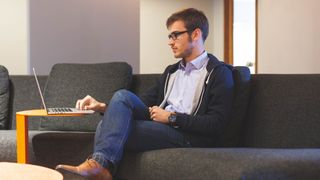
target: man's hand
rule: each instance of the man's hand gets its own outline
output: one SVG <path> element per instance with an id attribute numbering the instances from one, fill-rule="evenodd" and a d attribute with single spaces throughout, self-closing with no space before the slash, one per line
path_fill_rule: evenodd
<path id="1" fill-rule="evenodd" d="M 149 111 L 151 119 L 158 122 L 162 123 L 167 124 L 169 123 L 168 118 L 169 117 L 171 113 L 170 112 L 163 109 L 157 106 L 152 106 L 154 107 L 149 107 Z"/>
<path id="2" fill-rule="evenodd" d="M 106 109 L 106 104 L 104 103 L 99 102 L 89 95 L 88 95 L 82 99 L 77 100 L 76 104 L 76 108 L 82 110 L 92 110 L 98 112 L 104 113 Z"/>

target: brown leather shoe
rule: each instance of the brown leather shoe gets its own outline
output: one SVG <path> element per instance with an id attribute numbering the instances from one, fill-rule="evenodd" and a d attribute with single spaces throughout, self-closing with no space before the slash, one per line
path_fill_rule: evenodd
<path id="1" fill-rule="evenodd" d="M 100 165 L 99 163 L 92 159 L 87 159 L 86 161 L 78 166 L 62 165 L 60 165 L 56 166 L 56 170 L 61 170 L 61 169 L 65 171 L 80 175 L 84 177 L 86 177 L 91 180 L 112 180 L 112 176 L 108 169 L 105 168 Z"/>

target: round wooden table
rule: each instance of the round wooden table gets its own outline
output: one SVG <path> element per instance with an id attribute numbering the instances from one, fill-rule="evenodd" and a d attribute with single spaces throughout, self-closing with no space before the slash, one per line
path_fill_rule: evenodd
<path id="1" fill-rule="evenodd" d="M 62 174 L 55 170 L 35 165 L 27 164 L 23 164 L 4 162 L 0 162 L 0 179 L 7 180 L 58 180 L 63 180 L 63 178 Z"/>

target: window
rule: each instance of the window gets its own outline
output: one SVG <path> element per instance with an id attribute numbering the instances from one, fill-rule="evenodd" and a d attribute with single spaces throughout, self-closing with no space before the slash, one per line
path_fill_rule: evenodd
<path id="1" fill-rule="evenodd" d="M 250 68 L 251 73 L 255 73 L 256 55 L 256 0 L 234 0 L 234 11 L 233 34 L 233 64 L 236 66 L 246 66 Z"/>

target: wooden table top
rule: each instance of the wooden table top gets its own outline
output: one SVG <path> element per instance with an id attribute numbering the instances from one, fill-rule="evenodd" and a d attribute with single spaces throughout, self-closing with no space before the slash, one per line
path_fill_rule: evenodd
<path id="1" fill-rule="evenodd" d="M 40 166 L 28 164 L 21 164 L 9 162 L 0 162 L 0 179 L 7 180 L 58 180 L 63 180 L 63 178 L 62 174 L 55 170 Z"/>
<path id="2" fill-rule="evenodd" d="M 20 111 L 16 113 L 17 115 L 32 116 L 80 116 L 85 115 L 80 113 L 64 114 L 52 114 L 48 115 L 45 109 L 32 109 L 34 110 L 30 110 Z"/>

